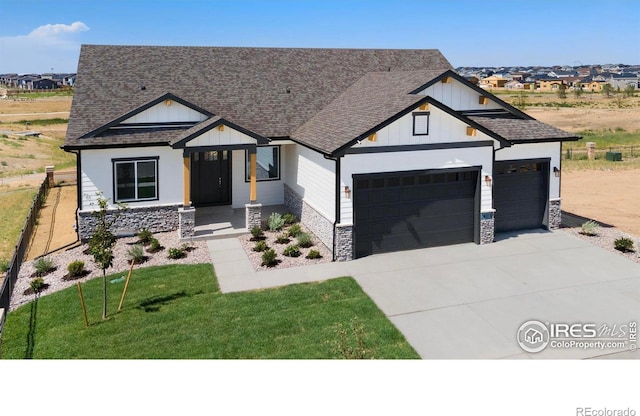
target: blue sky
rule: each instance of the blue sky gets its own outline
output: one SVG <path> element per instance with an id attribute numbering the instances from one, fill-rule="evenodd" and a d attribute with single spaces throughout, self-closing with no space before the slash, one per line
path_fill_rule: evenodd
<path id="1" fill-rule="evenodd" d="M 637 19 L 640 0 L 478 1 L 457 0 L 325 1 L 172 0 L 0 0 L 0 72 L 75 72 L 81 44 L 232 46 L 366 48 L 439 48 L 454 66 L 563 65 L 618 63 L 640 64 L 640 23 Z"/>

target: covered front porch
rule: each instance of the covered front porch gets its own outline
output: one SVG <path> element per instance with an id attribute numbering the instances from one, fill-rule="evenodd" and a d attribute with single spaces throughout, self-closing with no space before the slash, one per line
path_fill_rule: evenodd
<path id="1" fill-rule="evenodd" d="M 222 238 L 244 234 L 250 231 L 246 228 L 246 208 L 238 208 L 235 209 L 227 205 L 225 206 L 217 206 L 201 207 L 196 210 L 195 215 L 195 223 L 193 235 L 190 239 L 195 240 L 211 239 Z M 265 226 L 270 215 L 275 212 L 282 214 L 288 212 L 286 205 L 273 205 L 269 206 L 262 206 L 261 211 L 261 223 Z"/>

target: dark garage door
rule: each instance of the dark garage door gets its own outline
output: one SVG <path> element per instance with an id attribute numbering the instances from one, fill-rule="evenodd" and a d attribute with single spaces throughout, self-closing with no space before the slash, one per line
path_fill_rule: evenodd
<path id="1" fill-rule="evenodd" d="M 475 240 L 476 219 L 479 208 L 476 196 L 479 168 L 469 168 L 461 170 L 452 170 L 397 172 L 388 174 L 354 175 L 355 257 L 361 257 L 371 254 L 470 242 Z"/>
<path id="2" fill-rule="evenodd" d="M 549 160 L 514 160 L 508 161 L 494 162 L 494 186 L 493 191 L 495 214 L 495 231 L 500 232 L 539 228 L 543 226 L 544 217 L 548 196 L 548 190 Z"/>

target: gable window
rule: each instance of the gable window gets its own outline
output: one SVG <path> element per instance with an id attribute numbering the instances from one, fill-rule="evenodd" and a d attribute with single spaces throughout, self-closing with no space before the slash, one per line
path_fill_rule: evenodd
<path id="1" fill-rule="evenodd" d="M 113 159 L 114 183 L 114 198 L 116 202 L 126 202 L 150 200 L 154 200 L 158 199 L 158 156 L 152 158 L 130 159 Z"/>
<path id="2" fill-rule="evenodd" d="M 412 112 L 413 118 L 413 136 L 424 135 L 429 135 L 429 120 L 430 112 Z"/>
<path id="3" fill-rule="evenodd" d="M 274 180 L 280 179 L 280 146 L 261 146 L 256 148 L 256 177 L 257 181 Z M 248 150 L 246 153 L 246 181 L 250 181 L 250 156 Z"/>

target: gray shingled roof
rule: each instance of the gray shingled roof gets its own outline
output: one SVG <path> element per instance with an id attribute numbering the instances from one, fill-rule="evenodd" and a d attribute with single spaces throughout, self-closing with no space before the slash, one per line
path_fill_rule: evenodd
<path id="1" fill-rule="evenodd" d="M 579 136 L 559 129 L 536 120 L 520 119 L 513 117 L 507 117 L 487 115 L 485 116 L 468 116 L 469 119 L 490 130 L 509 141 L 513 143 L 532 141 L 557 140 L 578 140 Z"/>
<path id="2" fill-rule="evenodd" d="M 366 134 L 377 126 L 413 106 L 421 100 L 426 99 L 424 95 L 409 94 L 409 92 L 442 74 L 440 70 L 430 71 L 421 70 L 419 71 L 385 72 L 374 72 L 366 74 L 294 132 L 291 137 L 296 140 L 311 144 L 316 148 L 326 153 L 330 153 L 351 141 Z"/>
<path id="3" fill-rule="evenodd" d="M 65 146 L 84 146 L 98 144 L 96 138 L 80 138 L 168 92 L 188 102 L 264 137 L 288 137 L 367 73 L 378 71 L 408 71 L 429 69 L 440 73 L 453 68 L 438 50 L 259 48 L 128 46 L 82 45 L 73 101 Z M 118 135 L 113 144 L 135 139 Z"/>

